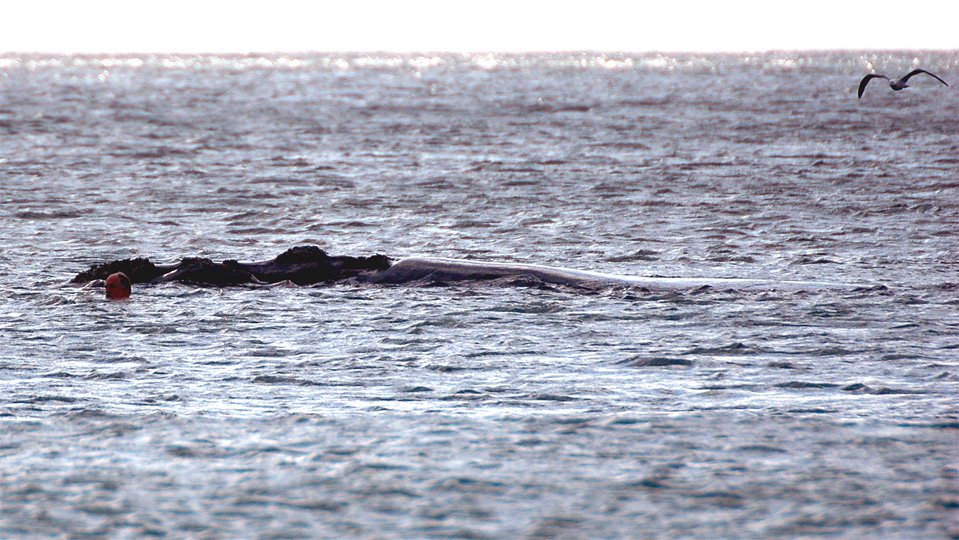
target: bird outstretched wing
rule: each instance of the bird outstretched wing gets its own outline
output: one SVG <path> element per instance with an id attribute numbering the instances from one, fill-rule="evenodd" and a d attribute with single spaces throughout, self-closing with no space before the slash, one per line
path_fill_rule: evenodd
<path id="1" fill-rule="evenodd" d="M 919 74 L 926 74 L 936 79 L 944 85 L 949 86 L 945 81 L 936 75 L 930 72 L 923 69 L 914 69 L 914 70 L 905 75 L 901 80 L 904 82 L 913 76 Z"/>
<path id="2" fill-rule="evenodd" d="M 886 76 L 881 74 L 867 74 L 861 81 L 859 85 L 858 92 L 858 98 L 861 98 L 866 87 L 869 81 L 874 78 L 882 78 L 888 80 L 890 79 Z"/>

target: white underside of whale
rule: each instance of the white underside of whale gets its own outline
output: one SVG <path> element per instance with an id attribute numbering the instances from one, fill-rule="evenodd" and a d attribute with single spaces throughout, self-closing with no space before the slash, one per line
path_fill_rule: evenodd
<path id="1" fill-rule="evenodd" d="M 788 290 L 850 289 L 867 286 L 862 284 L 853 284 L 811 281 L 794 281 L 728 278 L 683 278 L 634 276 L 610 274 L 565 268 L 515 263 L 498 263 L 439 258 L 414 257 L 401 260 L 379 274 L 376 280 L 380 282 L 395 283 L 426 279 L 441 281 L 455 281 L 529 276 L 546 283 L 585 286 L 630 286 L 649 289 L 671 290 L 694 289 L 702 287 L 724 288 L 742 290 L 761 290 L 765 289 Z"/>

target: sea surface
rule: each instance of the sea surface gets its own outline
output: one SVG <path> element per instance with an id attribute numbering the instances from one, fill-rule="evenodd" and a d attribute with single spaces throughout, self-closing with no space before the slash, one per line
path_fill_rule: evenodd
<path id="1" fill-rule="evenodd" d="M 743 55 L 573 54 L 531 55 L 1 56 L 0 65 L 0 538 L 9 539 L 86 538 L 531 538 L 836 538 L 959 539 L 959 52 L 858 51 Z M 426 256 L 548 265 L 623 275 L 828 281 L 858 285 L 850 290 L 742 291 L 720 286 L 667 291 L 620 287 L 589 291 L 514 279 L 477 283 L 204 288 L 180 284 L 136 285 L 129 301 L 106 301 L 102 286 L 72 286 L 68 280 L 95 263 L 140 256 L 165 264 L 190 256 L 254 261 L 308 243 L 338 255 Z M 897 77 L 918 66 L 935 72 L 952 86 L 919 75 L 900 93 L 875 79 L 857 100 L 858 81 L 873 70 Z"/>

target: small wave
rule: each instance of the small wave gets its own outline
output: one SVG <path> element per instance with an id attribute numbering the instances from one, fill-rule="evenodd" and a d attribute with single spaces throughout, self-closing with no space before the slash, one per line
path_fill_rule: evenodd
<path id="1" fill-rule="evenodd" d="M 790 369 L 788 370 L 798 369 L 798 367 L 791 362 L 779 361 L 775 361 L 766 363 L 766 367 L 770 368 L 779 369 Z"/>
<path id="2" fill-rule="evenodd" d="M 726 356 L 733 355 L 753 355 L 759 353 L 755 349 L 748 347 L 742 343 L 737 342 L 729 345 L 714 347 L 698 347 L 690 350 L 685 354 L 712 355 L 722 355 Z"/>
<path id="3" fill-rule="evenodd" d="M 41 395 L 19 400 L 13 400 L 12 403 L 45 403 L 49 402 L 72 403 L 80 402 L 80 399 L 74 397 L 58 395 Z"/>
<path id="4" fill-rule="evenodd" d="M 746 452 L 766 454 L 783 454 L 788 453 L 787 449 L 775 446 L 757 444 L 752 445 L 744 445 L 736 448 L 737 451 Z"/>
<path id="5" fill-rule="evenodd" d="M 287 384 L 301 386 L 323 386 L 323 384 L 315 381 L 307 380 L 294 377 L 270 375 L 259 375 L 252 378 L 250 382 L 265 384 Z"/>
<path id="6" fill-rule="evenodd" d="M 467 366 L 448 364 L 439 364 L 433 363 L 425 366 L 426 370 L 434 371 L 442 373 L 449 373 L 468 370 L 477 369 Z"/>
<path id="7" fill-rule="evenodd" d="M 530 395 L 530 399 L 541 401 L 547 401 L 564 402 L 577 400 L 578 398 L 564 394 L 561 394 L 549 392 L 543 392 Z"/>
<path id="8" fill-rule="evenodd" d="M 87 374 L 82 378 L 89 380 L 119 380 L 128 378 L 130 375 L 129 373 L 121 372 L 116 372 L 108 373 L 98 372 L 94 371 L 94 372 Z"/>
<path id="9" fill-rule="evenodd" d="M 825 257 L 818 257 L 802 256 L 795 260 L 792 264 L 799 265 L 810 265 L 833 264 L 838 264 L 838 262 L 832 259 Z"/>
<path id="10" fill-rule="evenodd" d="M 778 388 L 801 389 L 818 389 L 833 388 L 840 385 L 833 383 L 802 381 L 789 381 L 773 385 Z"/>
<path id="11" fill-rule="evenodd" d="M 659 252 L 642 249 L 636 251 L 631 254 L 622 256 L 609 258 L 607 262 L 623 262 L 646 261 L 654 261 L 659 259 L 661 254 Z"/>
<path id="12" fill-rule="evenodd" d="M 404 388 L 398 390 L 403 393 L 426 393 L 433 392 L 432 388 L 425 386 L 413 386 Z"/>
<path id="13" fill-rule="evenodd" d="M 440 399 L 445 401 L 468 400 L 481 400 L 487 398 L 487 394 L 477 390 L 466 388 L 468 389 L 462 389 L 457 391 L 452 394 L 444 396 Z"/>
<path id="14" fill-rule="evenodd" d="M 619 364 L 635 367 L 686 367 L 691 366 L 695 363 L 690 360 L 676 358 L 660 357 L 645 358 L 643 357 L 636 357 L 619 362 Z"/>
<path id="15" fill-rule="evenodd" d="M 900 426 L 905 427 L 914 427 L 936 429 L 944 429 L 955 430 L 959 429 L 959 419 L 944 419 L 941 421 L 937 421 L 926 423 L 901 423 Z"/>
<path id="16" fill-rule="evenodd" d="M 91 212 L 89 211 L 91 210 L 82 209 L 78 210 L 43 211 L 26 210 L 15 213 L 15 217 L 22 219 L 35 220 L 71 219 L 80 217 Z"/>
<path id="17" fill-rule="evenodd" d="M 41 375 L 42 377 L 57 378 L 67 379 L 74 378 L 79 378 L 79 376 L 75 374 L 65 371 L 54 371 L 56 372 L 45 373 Z"/>
<path id="18" fill-rule="evenodd" d="M 858 394 L 885 395 L 899 395 L 922 394 L 926 393 L 925 391 L 912 389 L 891 388 L 883 386 L 877 387 L 871 387 L 861 383 L 853 383 L 843 386 L 840 390 L 847 392 Z"/>

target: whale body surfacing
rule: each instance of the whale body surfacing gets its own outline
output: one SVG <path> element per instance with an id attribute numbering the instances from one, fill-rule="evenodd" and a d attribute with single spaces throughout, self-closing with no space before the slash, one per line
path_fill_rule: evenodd
<path id="1" fill-rule="evenodd" d="M 828 282 L 719 278 L 682 278 L 627 276 L 556 267 L 529 264 L 481 262 L 455 259 L 413 257 L 394 262 L 383 254 L 364 257 L 330 256 L 316 246 L 297 246 L 270 260 L 248 263 L 231 260 L 216 262 L 206 258 L 185 258 L 177 264 L 157 265 L 143 258 L 114 261 L 94 266 L 73 278 L 72 283 L 85 283 L 106 277 L 114 272 L 124 272 L 133 283 L 159 283 L 178 282 L 204 286 L 264 285 L 286 281 L 301 285 L 344 283 L 392 284 L 439 283 L 473 281 L 487 281 L 505 278 L 527 279 L 540 283 L 593 289 L 605 287 L 633 287 L 654 290 L 675 290 L 714 287 L 738 290 L 762 290 L 767 289 L 790 290 L 849 289 L 864 286 Z"/>

